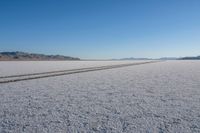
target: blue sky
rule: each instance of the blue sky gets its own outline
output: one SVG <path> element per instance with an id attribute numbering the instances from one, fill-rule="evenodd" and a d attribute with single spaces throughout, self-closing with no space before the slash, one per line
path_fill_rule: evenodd
<path id="1" fill-rule="evenodd" d="M 101 59 L 132 57 L 148 57 L 155 58 L 168 56 L 173 57 L 200 55 L 200 0 L 0 0 L 0 51 L 20 51 L 40 53 L 51 54 L 60 54 L 74 56 L 82 58 Z"/>

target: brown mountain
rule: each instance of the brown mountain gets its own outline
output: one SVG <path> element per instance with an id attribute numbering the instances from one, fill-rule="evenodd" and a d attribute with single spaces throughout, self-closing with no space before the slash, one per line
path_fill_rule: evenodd
<path id="1" fill-rule="evenodd" d="M 33 53 L 19 52 L 0 52 L 0 61 L 49 61 L 53 60 L 51 61 L 68 60 L 80 60 L 79 58 L 67 56 L 57 55 L 53 55 L 37 54 Z"/>

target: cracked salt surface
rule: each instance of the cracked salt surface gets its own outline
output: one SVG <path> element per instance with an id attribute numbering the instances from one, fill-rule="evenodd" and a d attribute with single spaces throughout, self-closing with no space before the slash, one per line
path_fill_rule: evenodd
<path id="1" fill-rule="evenodd" d="M 200 61 L 167 61 L 157 63 L 126 67 L 78 74 L 55 77 L 5 84 L 0 85 L 0 132 L 53 132 L 51 133 L 60 132 L 133 132 L 178 132 L 182 133 L 189 132 L 200 132 Z"/>

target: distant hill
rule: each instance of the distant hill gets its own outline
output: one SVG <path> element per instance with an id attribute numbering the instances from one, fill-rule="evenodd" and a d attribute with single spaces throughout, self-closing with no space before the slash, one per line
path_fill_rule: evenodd
<path id="1" fill-rule="evenodd" d="M 159 58 L 159 60 L 178 60 L 180 58 L 174 57 L 161 57 L 163 58 Z"/>
<path id="2" fill-rule="evenodd" d="M 197 57 L 185 57 L 179 59 L 181 60 L 200 60 L 200 56 L 195 56 Z"/>
<path id="3" fill-rule="evenodd" d="M 152 60 L 149 58 L 137 58 L 132 57 L 128 58 L 124 58 L 118 59 L 112 59 L 115 60 Z"/>
<path id="4" fill-rule="evenodd" d="M 179 58 L 173 57 L 169 57 L 155 58 L 139 58 L 129 57 L 131 58 L 126 58 L 118 59 L 119 60 L 176 60 Z M 116 59 L 116 60 L 117 60 L 117 59 Z"/>
<path id="5" fill-rule="evenodd" d="M 18 52 L 0 52 L 0 61 L 49 61 L 53 60 L 51 61 L 67 60 L 81 60 L 78 58 L 68 56 L 56 55 L 52 55 L 38 54 L 34 53 Z"/>
<path id="6" fill-rule="evenodd" d="M 195 56 L 197 57 L 180 57 L 182 58 L 174 57 L 169 57 L 155 58 L 134 58 L 132 57 L 129 58 L 115 59 L 112 60 L 200 60 L 200 56 Z"/>

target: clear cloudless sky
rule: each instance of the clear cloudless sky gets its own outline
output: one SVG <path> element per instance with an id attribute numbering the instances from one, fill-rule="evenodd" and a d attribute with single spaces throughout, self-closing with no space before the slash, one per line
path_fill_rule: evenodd
<path id="1" fill-rule="evenodd" d="M 0 51 L 19 51 L 49 54 L 59 54 L 73 56 L 82 58 L 99 59 L 121 58 L 128 57 L 148 57 L 152 58 L 165 57 L 170 57 L 193 56 L 200 55 L 200 0 L 0 0 Z"/>

